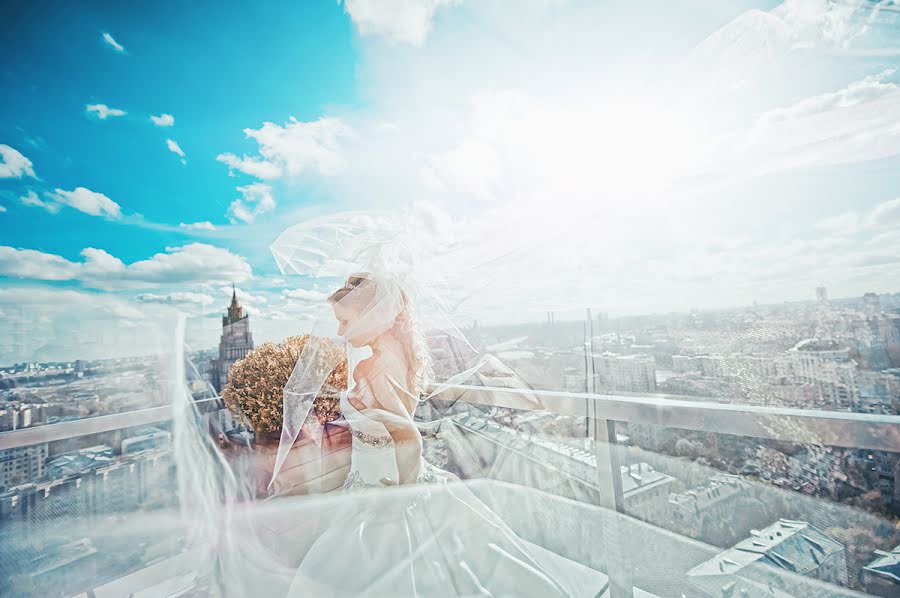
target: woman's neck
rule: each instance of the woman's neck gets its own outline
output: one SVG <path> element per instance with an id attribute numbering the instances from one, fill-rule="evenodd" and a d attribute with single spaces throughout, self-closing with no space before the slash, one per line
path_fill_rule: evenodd
<path id="1" fill-rule="evenodd" d="M 399 357 L 405 361 L 405 356 L 402 343 L 393 333 L 393 328 L 380 335 L 372 341 L 371 346 L 373 352 L 373 356 L 381 358 L 386 355 L 394 355 Z"/>

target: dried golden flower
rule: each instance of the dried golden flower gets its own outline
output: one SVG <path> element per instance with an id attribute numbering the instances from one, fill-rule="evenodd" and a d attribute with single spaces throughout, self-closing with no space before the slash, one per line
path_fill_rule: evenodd
<path id="1" fill-rule="evenodd" d="M 321 424 L 341 418 L 339 402 L 339 392 L 347 388 L 348 370 L 347 357 L 344 348 L 327 339 L 307 335 L 290 337 L 278 344 L 268 342 L 253 350 L 243 359 L 237 361 L 231 367 L 222 396 L 226 406 L 233 413 L 245 419 L 258 432 L 276 432 L 282 429 L 282 408 L 284 388 L 307 342 L 317 342 L 316 361 L 323 375 L 325 369 L 337 364 L 328 374 L 324 384 L 313 404 L 313 411 Z"/>

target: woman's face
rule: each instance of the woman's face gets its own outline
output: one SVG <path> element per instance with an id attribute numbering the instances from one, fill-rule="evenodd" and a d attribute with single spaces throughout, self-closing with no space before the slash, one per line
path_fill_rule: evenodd
<path id="1" fill-rule="evenodd" d="M 373 331 L 362 330 L 358 329 L 366 326 L 358 326 L 359 322 L 359 312 L 352 307 L 338 302 L 332 305 L 335 316 L 339 323 L 338 335 L 346 338 L 354 348 L 359 348 L 367 345 L 378 335 L 372 334 Z"/>
<path id="2" fill-rule="evenodd" d="M 348 279 L 348 284 L 353 284 L 353 290 L 343 295 L 340 300 L 332 304 L 335 316 L 339 323 L 339 335 L 347 339 L 353 347 L 357 348 L 372 345 L 383 334 L 391 329 L 401 308 L 399 295 L 394 302 L 378 293 L 378 287 L 373 280 L 360 276 L 355 276 Z"/>

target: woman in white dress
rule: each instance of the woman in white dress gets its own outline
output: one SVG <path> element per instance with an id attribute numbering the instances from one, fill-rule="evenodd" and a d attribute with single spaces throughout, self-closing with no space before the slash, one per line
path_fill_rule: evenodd
<path id="1" fill-rule="evenodd" d="M 451 475 L 426 462 L 422 456 L 422 438 L 412 417 L 429 375 L 429 357 L 423 339 L 412 319 L 410 303 L 402 289 L 389 279 L 360 274 L 349 277 L 345 285 L 328 298 L 340 327 L 338 333 L 355 348 L 370 347 L 372 354 L 353 368 L 350 390 L 342 394 L 341 408 L 352 433 L 352 460 L 343 491 L 366 491 L 331 519 L 326 530 L 317 538 L 300 563 L 290 589 L 289 596 L 594 596 L 603 584 L 602 575 L 573 563 L 561 572 L 559 559 L 547 563 L 511 532 L 502 520 Z M 398 486 L 387 490 L 369 491 L 390 486 Z"/>

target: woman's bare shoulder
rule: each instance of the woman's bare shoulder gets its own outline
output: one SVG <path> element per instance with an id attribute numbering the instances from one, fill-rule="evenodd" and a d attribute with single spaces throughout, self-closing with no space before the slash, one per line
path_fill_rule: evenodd
<path id="1" fill-rule="evenodd" d="M 381 379 L 395 378 L 404 376 L 401 364 L 392 359 L 377 356 L 373 356 L 359 362 L 353 370 L 353 375 L 354 381 L 358 383 L 363 380 L 367 380 L 371 382 Z"/>
<path id="2" fill-rule="evenodd" d="M 364 380 L 371 380 L 375 374 L 377 364 L 373 362 L 374 357 L 370 357 L 357 363 L 353 370 L 353 379 L 357 384 Z"/>

